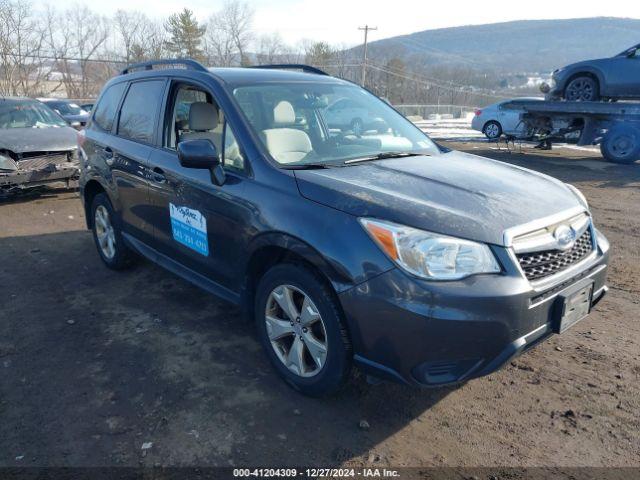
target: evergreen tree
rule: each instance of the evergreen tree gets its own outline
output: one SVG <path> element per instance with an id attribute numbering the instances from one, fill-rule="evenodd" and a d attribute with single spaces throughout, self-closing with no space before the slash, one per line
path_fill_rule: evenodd
<path id="1" fill-rule="evenodd" d="M 171 15 L 164 26 L 171 37 L 166 43 L 167 50 L 177 57 L 182 57 L 191 58 L 202 61 L 205 57 L 201 46 L 202 40 L 206 30 L 206 26 L 200 26 L 194 16 L 191 10 L 184 8 L 182 12 Z"/>

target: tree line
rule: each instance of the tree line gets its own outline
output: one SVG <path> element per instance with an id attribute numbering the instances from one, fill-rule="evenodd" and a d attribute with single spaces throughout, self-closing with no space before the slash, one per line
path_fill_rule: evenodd
<path id="1" fill-rule="evenodd" d="M 127 64 L 161 58 L 192 58 L 213 67 L 248 66 L 254 64 L 289 63 L 305 63 L 326 69 L 331 74 L 353 81 L 360 81 L 361 57 L 355 50 L 327 43 L 304 40 L 293 46 L 286 44 L 278 33 L 258 35 L 253 28 L 254 11 L 249 4 L 240 0 L 227 0 L 217 12 L 200 22 L 187 7 L 165 19 L 152 18 L 139 11 L 119 10 L 111 16 L 100 15 L 86 6 L 76 6 L 62 11 L 49 5 L 36 10 L 29 0 L 0 0 L 0 95 L 44 96 L 55 95 L 71 98 L 91 98 L 96 96 L 105 82 Z M 491 97 L 500 98 L 500 94 L 485 93 L 486 85 L 495 85 L 497 80 L 482 72 L 460 69 L 449 69 L 407 64 L 401 57 L 383 58 L 372 58 L 367 74 L 367 88 L 395 103 L 413 103 L 486 104 Z M 454 84 L 453 80 L 467 84 L 463 86 Z"/>

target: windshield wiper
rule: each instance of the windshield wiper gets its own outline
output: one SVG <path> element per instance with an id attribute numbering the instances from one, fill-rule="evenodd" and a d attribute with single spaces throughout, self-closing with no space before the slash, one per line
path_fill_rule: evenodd
<path id="1" fill-rule="evenodd" d="M 378 154 L 369 156 L 352 159 L 344 161 L 344 164 L 347 164 L 386 159 L 396 158 L 400 158 L 416 156 L 427 156 L 429 155 L 424 153 L 408 152 L 383 152 Z"/>
<path id="2" fill-rule="evenodd" d="M 323 163 L 307 163 L 303 164 L 293 164 L 282 166 L 281 168 L 289 170 L 303 170 L 324 169 L 331 168 L 331 165 Z"/>

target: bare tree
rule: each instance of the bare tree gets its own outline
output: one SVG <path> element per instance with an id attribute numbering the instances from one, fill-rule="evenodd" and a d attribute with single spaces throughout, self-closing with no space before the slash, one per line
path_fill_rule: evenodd
<path id="1" fill-rule="evenodd" d="M 227 0 L 220 11 L 211 16 L 207 24 L 208 32 L 205 43 L 211 62 L 216 65 L 223 66 L 229 66 L 235 63 L 248 66 L 251 62 L 246 53 L 253 38 L 252 28 L 253 12 L 249 4 L 238 0 Z"/>
<path id="2" fill-rule="evenodd" d="M 47 40 L 54 57 L 68 96 L 72 98 L 86 98 L 97 95 L 110 70 L 94 62 L 95 57 L 106 56 L 105 46 L 109 33 L 107 20 L 103 17 L 94 13 L 85 6 L 77 6 L 60 13 L 52 9 L 48 9 L 47 16 Z"/>
<path id="3" fill-rule="evenodd" d="M 36 95 L 42 91 L 51 69 L 43 58 L 44 34 L 41 21 L 33 12 L 32 5 L 26 0 L 0 0 L 0 92 L 4 94 L 17 95 Z"/>
<path id="4" fill-rule="evenodd" d="M 275 33 L 263 35 L 259 38 L 258 47 L 256 54 L 257 60 L 259 64 L 273 64 L 279 62 L 281 58 L 285 53 L 286 47 L 279 33 L 275 32 Z"/>
<path id="5" fill-rule="evenodd" d="M 114 28 L 117 33 L 116 40 L 119 56 L 123 60 L 127 63 L 138 62 L 160 57 L 165 56 L 166 32 L 161 24 L 148 18 L 144 13 L 137 11 L 132 11 L 118 10 L 113 17 Z"/>

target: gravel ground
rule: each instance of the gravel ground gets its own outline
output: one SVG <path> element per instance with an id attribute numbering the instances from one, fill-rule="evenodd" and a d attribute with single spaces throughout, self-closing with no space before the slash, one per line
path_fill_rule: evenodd
<path id="1" fill-rule="evenodd" d="M 596 222 L 613 244 L 609 294 L 589 317 L 561 336 L 555 336 L 496 373 L 454 389 L 418 390 L 392 384 L 368 385 L 360 375 L 337 397 L 321 400 L 305 398 L 293 392 L 276 377 L 254 336 L 253 325 L 241 322 L 238 311 L 146 261 L 125 273 L 114 273 L 101 266 L 90 235 L 84 228 L 81 206 L 76 193 L 59 191 L 0 204 L 0 290 L 0 466 L 114 466 L 118 465 L 229 466 L 263 465 L 360 466 L 640 466 L 640 327 L 638 321 L 640 294 L 640 165 L 618 166 L 605 163 L 586 150 L 561 149 L 541 154 L 529 149 L 512 155 L 483 143 L 459 143 L 450 146 L 539 170 L 578 186 L 590 200 Z"/>

